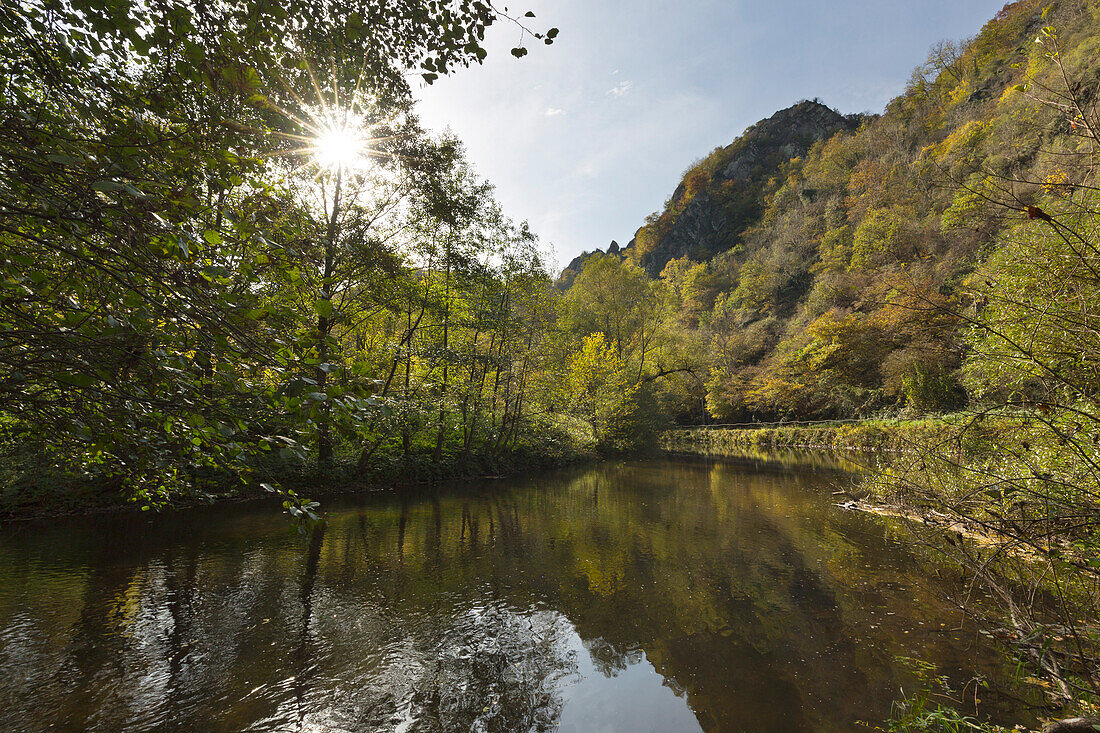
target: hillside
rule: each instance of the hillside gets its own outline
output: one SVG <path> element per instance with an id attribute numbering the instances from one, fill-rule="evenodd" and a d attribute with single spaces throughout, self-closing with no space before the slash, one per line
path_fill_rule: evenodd
<path id="1" fill-rule="evenodd" d="M 856 130 L 862 120 L 862 115 L 844 116 L 815 100 L 800 102 L 750 126 L 736 141 L 725 147 L 718 148 L 689 168 L 660 215 L 654 215 L 646 226 L 641 227 L 626 246 L 622 248 L 613 240 L 605 254 L 617 254 L 641 263 L 652 277 L 658 277 L 669 260 L 687 257 L 698 261 L 736 247 L 746 229 L 758 222 L 763 212 L 763 192 L 769 179 L 777 174 L 782 165 L 807 153 L 814 143 L 827 139 L 838 132 Z M 558 282 L 559 287 L 568 287 L 590 257 L 604 252 L 598 249 L 578 256 L 565 267 Z"/>
<path id="2" fill-rule="evenodd" d="M 670 260 L 685 257 L 700 261 L 737 247 L 746 230 L 758 223 L 765 210 L 765 195 L 769 182 L 792 160 L 806 155 L 813 145 L 838 133 L 855 131 L 863 119 L 860 115 L 844 116 L 816 100 L 799 102 L 750 127 L 732 144 L 716 150 L 690 167 L 661 214 L 639 229 L 626 248 L 628 255 L 654 277 L 658 276 Z"/>
<path id="3" fill-rule="evenodd" d="M 1009 4 L 968 43 L 938 43 L 904 90 L 879 116 L 842 115 L 817 101 L 803 101 L 750 127 L 740 138 L 690 166 L 662 211 L 652 214 L 621 253 L 625 268 L 637 267 L 656 280 L 665 297 L 670 330 L 680 342 L 681 363 L 693 359 L 695 381 L 683 380 L 665 396 L 681 420 L 698 421 L 704 401 L 711 417 L 727 419 L 773 416 L 852 416 L 905 408 L 917 411 L 954 409 L 970 399 L 963 373 L 962 314 L 975 303 L 968 276 L 992 254 L 1000 232 L 1019 223 L 1027 206 L 1082 182 L 1089 172 L 1087 163 L 1074 164 L 1063 152 L 1076 146 L 1078 130 L 1063 95 L 1051 103 L 1066 71 L 1077 104 L 1086 107 L 1095 100 L 1097 4 L 1086 2 L 1043 3 L 1025 0 Z M 571 283 L 598 252 L 573 261 L 558 285 Z"/>

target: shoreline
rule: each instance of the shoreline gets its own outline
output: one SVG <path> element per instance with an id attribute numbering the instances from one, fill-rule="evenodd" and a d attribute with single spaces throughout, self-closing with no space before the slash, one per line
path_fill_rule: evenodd
<path id="1" fill-rule="evenodd" d="M 776 449 L 793 448 L 838 451 L 878 451 L 890 453 L 906 453 L 938 434 L 949 421 L 944 419 L 925 418 L 911 420 L 881 421 L 823 426 L 802 425 L 747 427 L 687 427 L 668 430 L 660 438 L 661 449 L 690 452 L 702 450 L 717 451 L 724 449 Z"/>
<path id="2" fill-rule="evenodd" d="M 305 501 L 360 494 L 396 493 L 407 489 L 437 486 L 456 481 L 506 479 L 527 473 L 557 470 L 601 460 L 600 456 L 584 453 L 565 456 L 526 457 L 507 466 L 496 465 L 493 471 L 487 473 L 484 466 L 471 462 L 468 470 L 461 470 L 457 464 L 445 464 L 434 467 L 433 475 L 425 475 L 423 463 L 402 475 L 400 467 L 389 477 L 382 476 L 388 469 L 380 464 L 361 476 L 351 477 L 347 470 L 355 468 L 351 462 L 336 462 L 325 471 L 315 467 L 286 467 L 284 472 L 260 477 L 258 470 L 235 491 L 198 496 L 179 496 L 160 507 L 143 505 L 107 490 L 85 493 L 52 496 L 19 504 L 6 499 L 0 505 L 0 527 L 43 520 L 89 516 L 132 514 L 159 514 L 195 508 L 263 501 L 282 502 L 281 496 L 262 489 L 260 483 L 276 483 L 287 489 L 292 489 Z M 226 475 L 224 486 L 240 480 Z"/>

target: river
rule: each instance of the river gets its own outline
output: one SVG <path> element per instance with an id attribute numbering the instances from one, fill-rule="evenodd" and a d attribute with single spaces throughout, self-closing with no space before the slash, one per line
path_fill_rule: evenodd
<path id="1" fill-rule="evenodd" d="M 843 510 L 832 492 L 850 482 L 850 475 L 833 467 L 780 461 L 663 458 L 614 462 L 515 479 L 484 480 L 409 492 L 328 499 L 326 524 L 303 538 L 276 506 L 258 503 L 206 507 L 159 515 L 93 516 L 0 526 L 0 730 L 190 731 L 867 731 L 890 715 L 891 701 L 916 684 L 904 657 L 929 660 L 960 687 L 975 674 L 989 679 L 982 707 L 1001 720 L 1021 720 L 1010 698 L 1012 670 L 947 600 L 958 581 L 914 548 L 894 520 Z"/>

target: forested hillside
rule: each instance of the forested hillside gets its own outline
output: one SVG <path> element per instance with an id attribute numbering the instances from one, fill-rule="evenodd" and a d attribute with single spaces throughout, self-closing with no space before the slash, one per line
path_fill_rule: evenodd
<path id="1" fill-rule="evenodd" d="M 637 326 L 625 336 L 621 318 L 589 325 L 622 344 L 625 363 L 638 365 L 639 383 L 666 415 L 686 424 L 823 418 L 927 416 L 919 424 L 842 427 L 828 433 L 832 444 L 846 448 L 877 431 L 894 454 L 861 459 L 878 463 L 861 488 L 883 510 L 917 518 L 911 538 L 950 559 L 967 578 L 957 601 L 1007 645 L 1056 706 L 1097 714 L 1100 535 L 1100 212 L 1096 176 L 1100 150 L 1100 4 L 1087 0 L 1050 3 L 1023 0 L 1007 5 L 967 43 L 939 43 L 884 112 L 808 145 L 800 124 L 808 115 L 828 119 L 820 104 L 803 102 L 781 113 L 795 136 L 789 152 L 778 140 L 764 160 L 747 155 L 769 119 L 690 167 L 663 211 L 653 214 L 621 253 L 585 255 L 558 283 L 580 312 L 638 313 Z M 917 694 L 900 707 L 897 730 L 980 730 L 980 725 Z M 800 445 L 814 440 L 810 430 L 723 433 L 698 428 L 665 445 L 684 448 L 742 442 L 754 447 L 782 437 Z M 628 285 L 651 293 L 649 305 L 633 310 L 637 296 L 622 295 L 616 309 L 602 306 Z M 1084 730 L 1100 722 L 1092 717 L 1077 726 L 1049 730 Z"/>
<path id="2" fill-rule="evenodd" d="M 647 272 L 661 313 L 653 330 L 675 345 L 677 380 L 661 380 L 660 397 L 670 413 L 683 422 L 718 420 L 867 416 L 873 414 L 947 411 L 995 396 L 1005 385 L 974 366 L 964 368 L 971 322 L 989 300 L 988 289 L 1017 288 L 1013 243 L 1035 217 L 1063 208 L 1072 194 L 1090 190 L 1093 159 L 1084 148 L 1095 140 L 1088 114 L 1096 100 L 1100 17 L 1095 2 L 1011 2 L 966 43 L 937 43 L 902 93 L 878 116 L 839 115 L 816 101 L 799 103 L 748 129 L 740 139 L 692 164 L 662 210 L 651 215 L 619 255 L 590 254 L 574 262 L 558 284 L 586 288 L 599 269 L 627 280 Z M 633 351 L 643 373 L 660 374 L 674 363 L 651 355 L 641 335 Z"/>

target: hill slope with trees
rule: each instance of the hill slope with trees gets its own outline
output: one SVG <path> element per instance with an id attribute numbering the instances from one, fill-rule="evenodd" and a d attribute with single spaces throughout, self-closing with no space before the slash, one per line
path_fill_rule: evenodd
<path id="1" fill-rule="evenodd" d="M 1095 102 L 1097 71 L 1096 3 L 1019 1 L 1008 5 L 969 42 L 937 44 L 900 95 L 879 116 L 842 116 L 816 101 L 799 103 L 748 129 L 742 137 L 691 166 L 662 211 L 652 214 L 621 253 L 624 269 L 637 268 L 653 277 L 667 338 L 678 343 L 691 377 L 665 389 L 665 403 L 679 421 L 849 417 L 906 411 L 916 413 L 955 410 L 997 386 L 978 388 L 964 365 L 969 320 L 985 300 L 983 279 L 973 275 L 993 260 L 1003 234 L 1028 220 L 1030 207 L 1059 201 L 1088 182 L 1092 159 L 1069 155 L 1090 139 L 1083 113 Z M 596 267 L 600 257 L 589 254 L 558 282 L 566 286 L 580 267 Z M 1055 42 L 1059 50 L 1058 63 L 1049 58 Z M 1058 30 L 1042 44 L 1044 29 Z"/>

